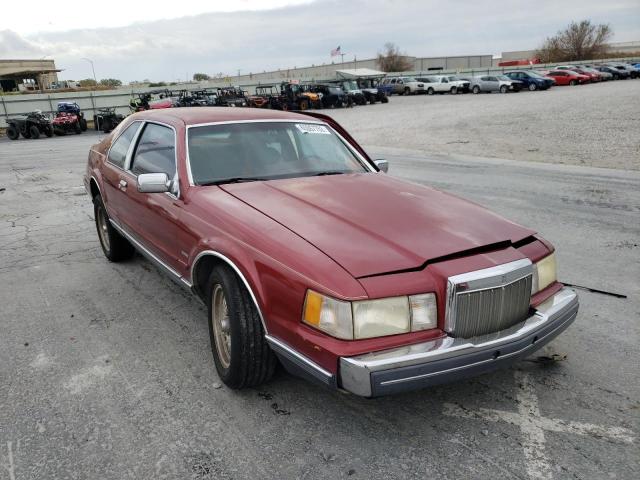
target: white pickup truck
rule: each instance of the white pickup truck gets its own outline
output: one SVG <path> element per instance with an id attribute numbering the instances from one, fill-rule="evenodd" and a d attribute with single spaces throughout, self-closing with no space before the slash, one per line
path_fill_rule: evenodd
<path id="1" fill-rule="evenodd" d="M 423 82 L 425 91 L 427 94 L 432 95 L 435 93 L 449 93 L 454 94 L 461 93 L 464 91 L 468 91 L 469 82 L 458 80 L 455 76 L 449 75 L 439 75 L 435 76 L 421 77 L 417 79 Z"/>

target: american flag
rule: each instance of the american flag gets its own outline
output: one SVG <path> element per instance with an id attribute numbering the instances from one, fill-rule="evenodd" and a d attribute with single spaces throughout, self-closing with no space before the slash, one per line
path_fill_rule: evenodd
<path id="1" fill-rule="evenodd" d="M 339 45 L 338 47 L 332 50 L 331 51 L 330 53 L 331 57 L 337 56 L 341 54 L 341 48 Z"/>

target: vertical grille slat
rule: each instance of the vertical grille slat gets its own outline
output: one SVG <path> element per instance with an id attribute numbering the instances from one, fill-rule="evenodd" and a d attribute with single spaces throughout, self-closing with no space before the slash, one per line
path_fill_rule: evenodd
<path id="1" fill-rule="evenodd" d="M 468 338 L 496 332 L 510 327 L 526 318 L 528 313 L 531 294 L 532 275 L 527 275 L 508 284 L 472 291 L 456 292 L 451 299 L 454 305 L 448 305 L 455 312 L 454 327 L 450 333 L 453 337 Z"/>

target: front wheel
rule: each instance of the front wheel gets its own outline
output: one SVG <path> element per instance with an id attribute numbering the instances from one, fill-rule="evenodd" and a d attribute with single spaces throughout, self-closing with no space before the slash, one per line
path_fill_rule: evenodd
<path id="1" fill-rule="evenodd" d="M 538 90 L 537 89 L 537 85 L 534 83 L 530 83 L 528 87 L 529 90 L 532 91 Z"/>
<path id="2" fill-rule="evenodd" d="M 433 95 L 435 93 L 434 89 L 430 87 L 430 88 L 427 89 L 427 94 L 429 95 Z"/>
<path id="3" fill-rule="evenodd" d="M 50 138 L 51 137 L 53 136 L 53 130 L 51 126 L 49 125 L 48 125 L 44 128 L 44 132 L 46 136 Z"/>
<path id="4" fill-rule="evenodd" d="M 33 125 L 29 127 L 29 129 L 30 137 L 33 139 L 38 139 L 40 136 L 40 132 L 37 126 Z"/>
<path id="5" fill-rule="evenodd" d="M 85 118 L 81 118 L 79 122 L 80 122 L 80 125 L 81 129 L 83 132 L 87 130 L 87 122 Z"/>
<path id="6" fill-rule="evenodd" d="M 571 85 L 569 86 L 575 86 L 579 83 L 575 80 L 571 80 L 569 84 Z"/>
<path id="7" fill-rule="evenodd" d="M 19 132 L 17 128 L 13 125 L 9 125 L 6 131 L 7 137 L 12 140 L 17 140 L 19 137 Z"/>
<path id="8" fill-rule="evenodd" d="M 264 330 L 258 310 L 249 293 L 236 274 L 228 266 L 218 265 L 212 270 L 206 287 L 211 347 L 217 372 L 221 380 L 230 388 L 239 389 L 259 385 L 268 381 L 274 374 L 277 361 L 264 336 Z"/>
<path id="9" fill-rule="evenodd" d="M 454 95 L 458 93 L 457 87 L 453 86 L 455 87 L 451 87 L 450 92 L 453 96 Z"/>
<path id="10" fill-rule="evenodd" d="M 500 88 L 500 93 L 504 93 L 503 94 L 508 92 L 508 86 L 506 85 L 502 85 Z"/>
<path id="11" fill-rule="evenodd" d="M 480 93 L 480 89 L 477 85 L 472 88 L 472 92 L 475 94 L 479 94 Z"/>
<path id="12" fill-rule="evenodd" d="M 94 207 L 94 216 L 99 240 L 104 254 L 107 259 L 112 262 L 117 262 L 126 260 L 132 257 L 135 251 L 133 247 L 112 225 L 101 197 L 100 195 L 96 195 L 93 199 Z"/>
<path id="13" fill-rule="evenodd" d="M 78 122 L 76 122 L 74 126 L 74 131 L 76 134 L 80 134 L 82 133 L 82 129 L 80 123 Z"/>

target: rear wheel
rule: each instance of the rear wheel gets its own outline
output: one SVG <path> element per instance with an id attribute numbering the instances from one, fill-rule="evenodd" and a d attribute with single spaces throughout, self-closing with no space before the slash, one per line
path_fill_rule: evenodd
<path id="1" fill-rule="evenodd" d="M 94 208 L 94 216 L 99 239 L 105 257 L 110 261 L 117 262 L 131 258 L 135 251 L 132 245 L 112 226 L 100 195 L 98 194 L 93 198 Z"/>
<path id="2" fill-rule="evenodd" d="M 574 86 L 576 86 L 578 84 L 577 80 L 571 80 L 569 84 L 569 85 Z"/>
<path id="3" fill-rule="evenodd" d="M 12 140 L 17 140 L 19 137 L 19 132 L 15 126 L 13 125 L 9 125 L 6 131 L 7 137 Z"/>
<path id="4" fill-rule="evenodd" d="M 51 138 L 53 134 L 53 130 L 51 126 L 52 125 L 48 125 L 44 127 L 44 133 L 47 137 Z"/>
<path id="5" fill-rule="evenodd" d="M 406 95 L 410 95 L 411 93 L 410 87 L 405 87 L 404 90 L 404 94 Z"/>
<path id="6" fill-rule="evenodd" d="M 477 85 L 472 88 L 472 92 L 475 94 L 479 94 L 480 93 L 480 89 Z"/>
<path id="7" fill-rule="evenodd" d="M 40 136 L 40 132 L 37 126 L 33 125 L 32 124 L 29 128 L 30 137 L 33 139 L 38 139 Z"/>
<path id="8" fill-rule="evenodd" d="M 529 90 L 532 91 L 538 90 L 537 89 L 537 85 L 534 83 L 530 83 L 528 87 Z"/>
<path id="9" fill-rule="evenodd" d="M 206 286 L 211 347 L 217 372 L 221 380 L 230 388 L 237 389 L 259 385 L 269 380 L 273 375 L 277 363 L 276 358 L 266 341 L 260 316 L 251 296 L 236 274 L 228 266 L 218 265 L 212 271 Z"/>
<path id="10" fill-rule="evenodd" d="M 458 90 L 457 91 L 457 87 L 453 86 L 452 88 L 451 86 L 450 93 L 453 95 L 457 94 Z"/>
<path id="11" fill-rule="evenodd" d="M 87 129 L 87 122 L 85 118 L 80 118 L 79 122 L 81 130 L 84 131 L 88 130 Z"/>
<path id="12" fill-rule="evenodd" d="M 433 88 L 429 87 L 427 90 L 427 94 L 429 95 L 433 95 L 435 92 Z"/>
<path id="13" fill-rule="evenodd" d="M 78 122 L 77 121 L 74 125 L 74 131 L 76 134 L 80 134 L 82 133 L 82 129 L 80 123 Z"/>
<path id="14" fill-rule="evenodd" d="M 502 85 L 500 88 L 500 93 L 507 93 L 508 91 L 508 86 L 506 85 Z"/>
<path id="15" fill-rule="evenodd" d="M 309 107 L 308 101 L 306 100 L 302 100 L 299 105 L 299 109 L 303 111 L 308 109 Z"/>

